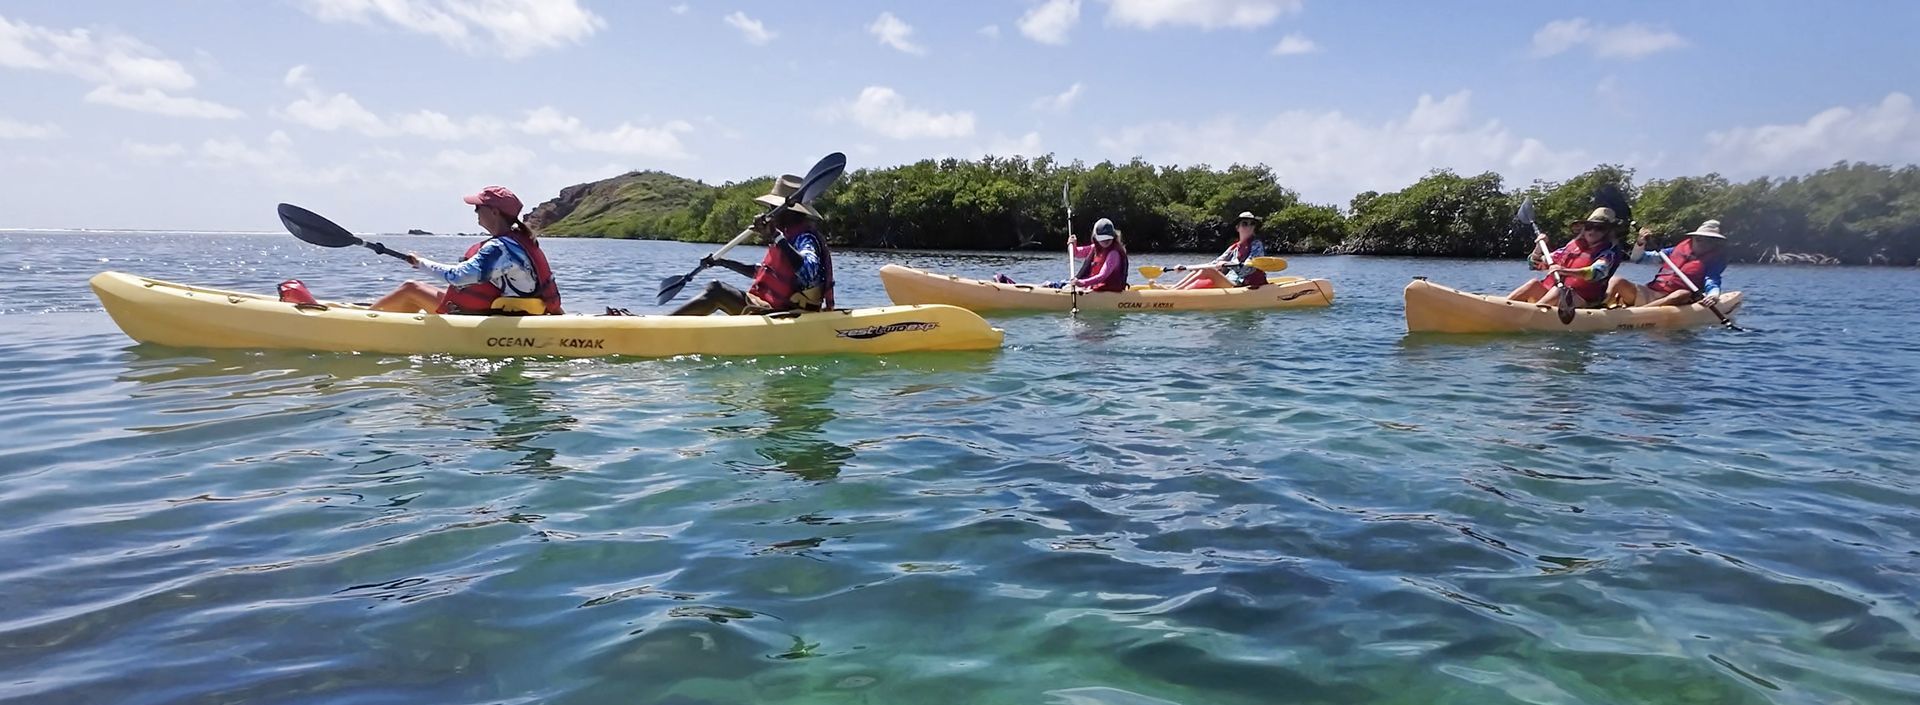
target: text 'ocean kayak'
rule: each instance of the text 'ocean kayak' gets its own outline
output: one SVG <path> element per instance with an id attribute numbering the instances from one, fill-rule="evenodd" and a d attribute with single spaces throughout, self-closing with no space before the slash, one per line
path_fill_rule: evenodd
<path id="1" fill-rule="evenodd" d="M 1210 310 L 1250 310 L 1329 306 L 1333 299 L 1332 283 L 1323 279 L 1301 279 L 1288 277 L 1258 288 L 1199 289 L 1185 290 L 1137 288 L 1122 292 L 1084 292 L 1078 295 L 1077 306 L 1084 311 L 1137 311 L 1164 312 Z M 897 304 L 948 304 L 978 311 L 1069 311 L 1075 306 L 1074 296 L 1066 291 L 1028 284 L 1006 284 L 944 275 L 892 264 L 881 268 L 880 277 L 891 300 Z"/>
<path id="2" fill-rule="evenodd" d="M 1623 330 L 1680 328 L 1718 324 L 1719 319 L 1711 310 L 1702 305 L 1617 308 L 1613 309 L 1577 309 L 1571 323 L 1561 324 L 1554 307 L 1511 301 L 1501 297 L 1467 293 L 1423 280 L 1415 280 L 1404 289 L 1405 316 L 1409 333 L 1491 333 L 1537 331 L 1593 332 Z M 1741 292 L 1729 292 L 1720 297 L 1719 310 L 1730 316 L 1742 303 Z"/>
<path id="3" fill-rule="evenodd" d="M 874 354 L 914 351 L 997 349 L 1004 334 L 970 311 L 952 306 L 899 306 L 792 315 L 683 317 L 667 316 L 483 316 L 387 313 L 353 305 L 295 306 L 272 297 L 184 285 L 115 272 L 103 272 L 89 280 L 92 288 L 118 326 L 133 340 L 168 346 L 486 356 L 551 355 L 581 357 L 615 355 L 662 357 L 686 354 L 755 355 Z"/>

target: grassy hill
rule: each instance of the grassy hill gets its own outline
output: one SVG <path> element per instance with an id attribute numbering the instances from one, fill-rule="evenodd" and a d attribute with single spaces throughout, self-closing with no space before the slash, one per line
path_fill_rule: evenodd
<path id="1" fill-rule="evenodd" d="M 604 180 L 567 187 L 555 198 L 536 207 L 528 219 L 546 236 L 679 239 L 697 230 L 710 210 L 718 189 L 702 182 L 657 171 L 635 171 Z"/>

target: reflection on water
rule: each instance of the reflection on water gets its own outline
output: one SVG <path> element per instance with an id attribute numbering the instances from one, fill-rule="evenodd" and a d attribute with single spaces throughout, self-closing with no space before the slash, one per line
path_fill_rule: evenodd
<path id="1" fill-rule="evenodd" d="M 746 468 L 785 471 L 808 481 L 832 480 L 855 454 L 853 450 L 825 439 L 824 428 L 837 414 L 830 404 L 836 380 L 821 370 L 803 363 L 770 369 L 755 367 L 731 370 L 730 374 L 708 381 L 704 391 L 726 410 L 721 415 L 731 423 L 713 427 L 712 432 L 725 437 L 753 439 L 756 454 L 771 464 Z"/>
<path id="2" fill-rule="evenodd" d="M 204 351 L 130 345 L 85 293 L 96 259 L 149 251 L 126 269 L 260 291 L 292 275 L 321 291 L 378 291 L 406 273 L 256 237 L 214 236 L 137 243 L 118 237 L 0 250 L 0 265 L 32 265 L 0 294 L 0 311 L 59 311 L 0 319 L 0 584 L 0 700 L 24 702 L 845 703 L 937 702 L 1098 703 L 1895 703 L 1920 694 L 1919 484 L 1909 472 L 1920 455 L 1920 353 L 1914 312 L 1890 299 L 1834 309 L 1792 296 L 1805 289 L 1899 290 L 1912 271 L 1738 268 L 1757 336 L 1709 329 L 1574 336 L 1406 337 L 1398 288 L 1414 273 L 1482 291 L 1510 285 L 1518 264 L 1295 257 L 1289 271 L 1332 278 L 1341 295 L 1331 309 L 1265 314 L 1006 316 L 1007 351 L 867 358 L 502 359 Z M 622 279 L 568 278 L 569 301 L 633 306 L 634 278 L 679 273 L 708 246 L 558 240 L 548 254 L 583 273 L 619 261 Z M 849 306 L 885 301 L 871 270 L 889 259 L 951 272 L 1054 277 L 1058 258 L 852 251 L 839 258 Z"/>

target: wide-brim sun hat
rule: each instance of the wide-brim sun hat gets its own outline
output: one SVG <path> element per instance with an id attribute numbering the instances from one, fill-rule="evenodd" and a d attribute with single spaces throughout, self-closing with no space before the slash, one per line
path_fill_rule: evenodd
<path id="1" fill-rule="evenodd" d="M 1242 211 L 1236 218 L 1236 224 L 1241 221 L 1251 221 L 1257 226 L 1262 223 L 1262 219 L 1255 215 L 1249 211 Z"/>
<path id="2" fill-rule="evenodd" d="M 790 196 L 800 191 L 804 181 L 799 177 L 794 175 L 783 175 L 774 181 L 769 193 L 755 198 L 754 201 L 772 208 L 777 208 L 784 204 Z M 788 210 L 799 212 L 813 219 L 818 220 L 822 218 L 820 214 L 805 204 L 796 201 L 788 206 Z"/>
<path id="3" fill-rule="evenodd" d="M 1722 240 L 1727 240 L 1726 235 L 1722 233 L 1720 220 L 1707 220 L 1696 230 L 1687 234 L 1690 236 Z"/>

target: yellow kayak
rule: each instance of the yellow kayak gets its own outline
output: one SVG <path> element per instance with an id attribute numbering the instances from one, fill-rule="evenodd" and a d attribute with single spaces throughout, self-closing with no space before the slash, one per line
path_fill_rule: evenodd
<path id="1" fill-rule="evenodd" d="M 551 355 L 579 357 L 618 355 L 661 357 L 686 354 L 747 355 L 881 354 L 914 351 L 998 349 L 1004 334 L 970 311 L 952 306 L 899 306 L 791 315 L 682 317 L 668 316 L 485 316 L 387 313 L 345 303 L 303 307 L 266 296 L 178 284 L 116 272 L 102 272 L 89 280 L 92 288 L 118 326 L 135 341 L 169 346 L 485 356 Z"/>
<path id="2" fill-rule="evenodd" d="M 1572 323 L 1562 325 L 1554 307 L 1510 301 L 1502 297 L 1468 293 L 1417 279 L 1404 288 L 1405 316 L 1409 333 L 1492 333 L 1529 331 L 1572 332 L 1679 328 L 1719 324 L 1719 320 L 1712 310 L 1700 305 L 1576 310 Z M 1731 317 L 1743 300 L 1741 292 L 1730 292 L 1720 296 L 1719 310 Z"/>
<path id="3" fill-rule="evenodd" d="M 1089 292 L 1077 296 L 1080 310 L 1171 312 L 1175 311 L 1276 309 L 1329 306 L 1334 298 L 1332 286 L 1328 280 L 1285 277 L 1258 288 L 1179 290 L 1139 287 L 1123 292 Z M 977 311 L 1069 311 L 1074 305 L 1074 296 L 1066 291 L 1028 284 L 1008 284 L 944 275 L 892 264 L 880 269 L 880 277 L 891 300 L 897 304 L 949 304 Z"/>

